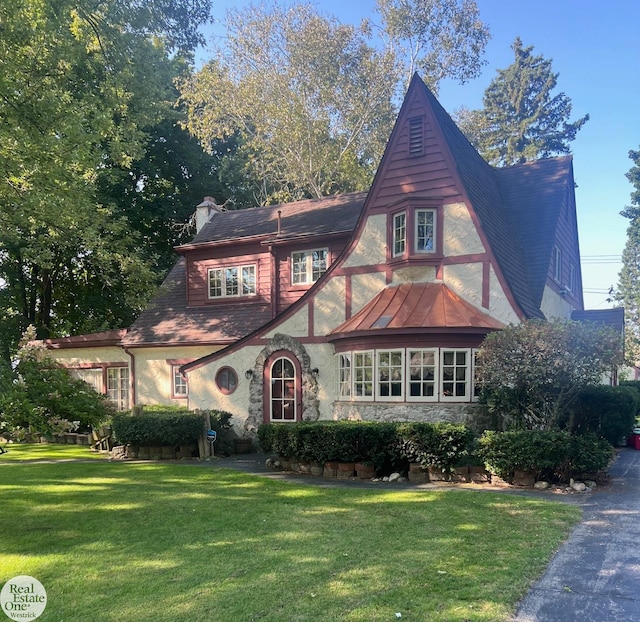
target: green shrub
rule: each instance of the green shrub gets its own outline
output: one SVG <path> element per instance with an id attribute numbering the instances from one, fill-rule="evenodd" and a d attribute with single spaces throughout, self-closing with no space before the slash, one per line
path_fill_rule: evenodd
<path id="1" fill-rule="evenodd" d="M 203 414 L 192 413 L 183 409 L 167 408 L 163 410 L 154 408 L 151 413 L 143 410 L 142 414 L 134 415 L 128 413 L 118 414 L 113 417 L 113 431 L 116 438 L 120 443 L 136 446 L 174 446 L 195 443 L 203 432 Z"/>
<path id="2" fill-rule="evenodd" d="M 564 427 L 570 432 L 576 434 L 594 433 L 605 438 L 611 445 L 616 446 L 631 433 L 635 420 L 640 394 L 631 387 L 615 387 L 600 385 L 586 388 L 582 390 L 572 408 L 571 415 Z"/>
<path id="3" fill-rule="evenodd" d="M 216 455 L 228 456 L 234 452 L 234 441 L 235 435 L 232 429 L 231 422 L 232 414 L 226 411 L 214 410 L 200 411 L 201 416 L 209 415 L 209 428 L 216 431 L 217 435 L 215 445 L 215 451 Z"/>
<path id="4" fill-rule="evenodd" d="M 537 479 L 562 480 L 588 473 L 592 473 L 606 468 L 612 456 L 613 449 L 606 440 L 590 433 L 583 435 L 570 435 L 567 431 L 555 430 L 542 431 L 538 430 L 521 430 L 504 432 L 488 431 L 479 438 L 479 454 L 490 472 L 508 481 L 513 477 L 515 471 L 520 470 L 533 473 Z"/>

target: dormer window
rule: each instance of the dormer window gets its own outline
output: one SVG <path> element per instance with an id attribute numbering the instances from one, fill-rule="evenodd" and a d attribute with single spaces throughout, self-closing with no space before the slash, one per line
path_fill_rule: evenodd
<path id="1" fill-rule="evenodd" d="M 326 271 L 327 267 L 328 249 L 317 249 L 307 251 L 295 252 L 291 254 L 292 276 L 292 284 L 296 285 L 311 284 L 318 280 L 322 274 Z"/>
<path id="2" fill-rule="evenodd" d="M 225 268 L 216 268 L 208 270 L 208 285 L 209 299 L 220 298 L 247 296 L 256 294 L 256 265 L 245 265 Z"/>

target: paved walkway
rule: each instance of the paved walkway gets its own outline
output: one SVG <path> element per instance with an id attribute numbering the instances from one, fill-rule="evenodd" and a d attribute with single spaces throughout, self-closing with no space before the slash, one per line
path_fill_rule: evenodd
<path id="1" fill-rule="evenodd" d="M 521 603 L 513 622 L 640 622 L 640 451 L 624 448 L 610 471 L 612 480 L 610 485 L 586 497 L 583 504 L 584 518 L 554 557 L 543 576 Z"/>
<path id="2" fill-rule="evenodd" d="M 512 622 L 640 622 L 640 450 L 622 449 L 610 471 L 611 483 L 587 495 L 554 496 L 556 500 L 578 503 L 583 507 L 584 519 L 574 530 L 567 541 L 554 556 L 545 573 L 521 602 Z M 265 466 L 265 456 L 261 454 L 231 456 L 217 461 L 217 465 L 282 479 L 294 479 L 325 486 L 346 485 L 381 486 L 370 482 L 346 482 L 301 476 L 269 470 Z M 531 491 L 518 491 L 518 494 L 545 494 Z M 420 484 L 419 488 L 431 486 Z"/>

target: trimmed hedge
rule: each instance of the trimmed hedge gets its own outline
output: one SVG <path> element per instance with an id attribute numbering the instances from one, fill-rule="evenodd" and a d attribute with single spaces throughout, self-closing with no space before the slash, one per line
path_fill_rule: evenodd
<path id="1" fill-rule="evenodd" d="M 510 482 L 516 471 L 526 471 L 534 474 L 537 479 L 560 480 L 565 481 L 570 478 L 598 472 L 606 468 L 614 455 L 613 447 L 607 440 L 594 434 L 572 435 L 565 431 L 555 430 L 544 431 L 536 430 L 522 430 L 505 432 L 485 431 L 479 439 L 479 455 L 490 472 Z"/>
<path id="2" fill-rule="evenodd" d="M 137 414 L 126 413 L 114 415 L 112 425 L 114 434 L 118 442 L 135 446 L 175 446 L 188 444 L 196 442 L 203 430 L 203 416 L 183 409 L 154 407 Z"/>
<path id="3" fill-rule="evenodd" d="M 417 462 L 446 471 L 455 468 L 469 456 L 474 433 L 463 424 L 439 423 L 386 423 L 341 421 L 289 424 L 263 424 L 258 431 L 260 446 L 262 450 L 302 461 L 321 463 L 333 461 L 370 463 L 378 470 L 407 469 L 409 462 Z"/>

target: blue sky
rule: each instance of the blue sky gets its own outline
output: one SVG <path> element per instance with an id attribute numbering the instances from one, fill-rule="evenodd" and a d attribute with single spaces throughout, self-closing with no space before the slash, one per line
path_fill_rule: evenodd
<path id="1" fill-rule="evenodd" d="M 482 18 L 490 27 L 492 35 L 484 57 L 487 63 L 480 77 L 464 85 L 448 82 L 440 85 L 439 101 L 450 113 L 460 107 L 479 108 L 482 104 L 482 95 L 499 68 L 505 68 L 513 62 L 512 43 L 518 35 L 525 46 L 534 45 L 534 53 L 553 60 L 553 70 L 559 74 L 557 91 L 566 93 L 573 102 L 572 121 L 589 113 L 590 119 L 572 144 L 581 253 L 585 308 L 600 309 L 612 306 L 607 301 L 609 286 L 617 286 L 621 255 L 626 239 L 627 220 L 618 214 L 630 201 L 631 185 L 624 174 L 633 166 L 627 152 L 640 147 L 640 48 L 638 42 L 638 26 L 640 22 L 640 2 L 636 0 L 538 0 L 531 2 L 512 0 L 477 0 Z M 342 22 L 355 24 L 368 17 L 374 18 L 375 0 L 320 0 L 312 3 L 322 12 L 334 15 Z M 214 17 L 223 19 L 225 7 L 246 5 L 248 1 L 219 1 L 215 2 Z"/>

